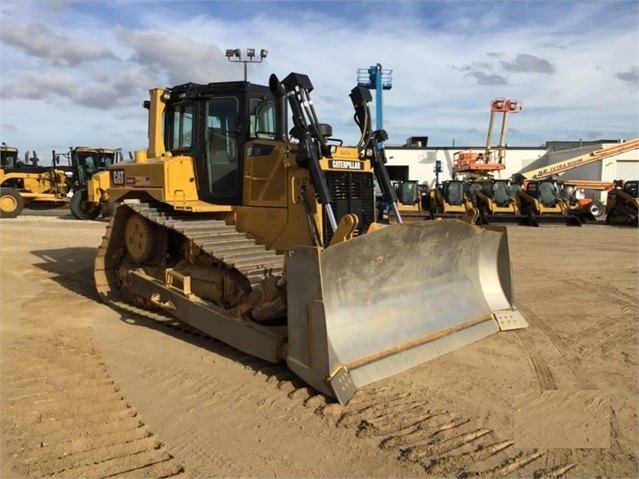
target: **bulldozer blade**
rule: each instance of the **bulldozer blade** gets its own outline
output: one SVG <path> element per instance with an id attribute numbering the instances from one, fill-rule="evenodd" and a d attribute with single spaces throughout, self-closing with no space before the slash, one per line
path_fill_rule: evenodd
<path id="1" fill-rule="evenodd" d="M 416 365 L 467 345 L 503 329 L 526 327 L 527 323 L 514 306 L 514 294 L 506 228 L 497 226 L 476 227 L 458 219 L 390 225 L 325 249 L 304 246 L 294 247 L 288 261 L 288 348 L 287 363 L 290 369 L 312 386 L 345 404 L 358 388 L 403 371 Z"/>

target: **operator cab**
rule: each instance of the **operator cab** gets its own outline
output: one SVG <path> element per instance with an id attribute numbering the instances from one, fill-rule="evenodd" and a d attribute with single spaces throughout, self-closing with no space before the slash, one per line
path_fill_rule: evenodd
<path id="1" fill-rule="evenodd" d="M 623 188 L 625 192 L 626 192 L 631 196 L 634 198 L 639 198 L 639 181 L 633 181 L 626 181 Z"/>
<path id="2" fill-rule="evenodd" d="M 9 147 L 2 146 L 1 152 L 1 162 L 0 167 L 4 169 L 12 169 L 18 167 L 18 153 L 17 149 Z"/>
<path id="3" fill-rule="evenodd" d="M 553 181 L 543 181 L 535 182 L 532 181 L 527 184 L 526 191 L 531 197 L 538 199 L 543 206 L 548 207 L 555 207 L 557 200 L 557 188 Z"/>
<path id="4" fill-rule="evenodd" d="M 73 173 L 73 180 L 76 187 L 84 188 L 94 175 L 99 172 L 108 170 L 109 166 L 122 160 L 121 149 L 111 150 L 96 148 L 77 147 L 70 150 Z"/>
<path id="5" fill-rule="evenodd" d="M 507 207 L 510 203 L 510 198 L 508 180 L 493 180 L 491 185 L 493 202 L 501 207 Z"/>
<path id="6" fill-rule="evenodd" d="M 458 206 L 463 204 L 465 200 L 464 182 L 456 180 L 450 180 L 442 183 L 442 193 L 445 200 L 449 204 Z"/>
<path id="7" fill-rule="evenodd" d="M 164 142 L 167 149 L 174 155 L 190 156 L 194 158 L 199 195 L 204 202 L 228 205 L 238 205 L 242 203 L 243 169 L 243 153 L 265 155 L 274 149 L 272 141 L 283 139 L 286 123 L 283 104 L 275 99 L 268 87 L 247 82 L 223 82 L 204 85 L 190 83 L 172 88 L 165 110 L 164 123 Z"/>

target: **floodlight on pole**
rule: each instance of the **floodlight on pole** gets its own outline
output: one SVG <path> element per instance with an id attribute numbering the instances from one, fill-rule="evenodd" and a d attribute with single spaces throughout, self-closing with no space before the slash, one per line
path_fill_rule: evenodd
<path id="1" fill-rule="evenodd" d="M 268 56 L 268 51 L 264 49 L 261 49 L 259 59 L 256 56 L 256 50 L 251 48 L 250 49 L 246 49 L 245 54 L 246 58 L 242 59 L 242 51 L 239 49 L 227 49 L 225 55 L 229 61 L 234 62 L 240 62 L 244 64 L 244 81 L 247 81 L 247 67 L 248 63 L 260 63 Z"/>

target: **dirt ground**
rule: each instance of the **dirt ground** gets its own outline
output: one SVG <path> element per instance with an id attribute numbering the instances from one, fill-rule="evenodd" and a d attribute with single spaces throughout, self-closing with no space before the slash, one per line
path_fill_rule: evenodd
<path id="1" fill-rule="evenodd" d="M 0 475 L 4 478 L 37 477 L 349 477 L 637 477 L 638 445 L 638 238 L 636 229 L 596 224 L 581 227 L 508 227 L 518 306 L 530 324 L 530 328 L 501 333 L 360 390 L 345 408 L 308 389 L 283 366 L 273 366 L 173 324 L 161 324 L 140 316 L 118 313 L 100 302 L 93 285 L 92 264 L 106 222 L 81 222 L 61 210 L 55 215 L 29 214 L 0 222 L 1 308 L 0 315 L 1 431 Z"/>

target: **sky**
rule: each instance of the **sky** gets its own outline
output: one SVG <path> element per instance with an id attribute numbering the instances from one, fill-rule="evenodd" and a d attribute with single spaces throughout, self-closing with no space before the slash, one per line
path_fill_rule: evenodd
<path id="1" fill-rule="evenodd" d="M 349 95 L 360 74 L 379 63 L 392 80 L 390 89 L 382 91 L 383 126 L 389 134 L 387 145 L 403 145 L 409 136 L 429 136 L 428 146 L 483 146 L 487 141 L 491 99 L 503 97 L 523 102 L 522 112 L 508 116 L 507 143 L 512 146 L 541 146 L 547 141 L 566 140 L 631 139 L 639 136 L 639 1 L 611 0 L 586 1 L 460 0 L 331 1 L 207 0 L 1 0 L 0 5 L 0 139 L 23 152 L 34 150 L 45 164 L 53 151 L 66 151 L 72 146 L 122 148 L 124 152 L 147 148 L 147 112 L 141 107 L 151 88 L 244 79 L 244 64 L 227 61 L 226 49 L 267 49 L 266 60 L 247 64 L 248 81 L 266 85 L 272 72 L 282 79 L 290 72 L 307 74 L 315 87 L 311 95 L 320 122 L 332 124 L 333 136 L 355 145 L 359 136 Z M 498 143 L 502 117 L 497 114 L 491 144 Z M 376 116 L 375 100 L 379 92 L 373 91 L 372 113 Z"/>

